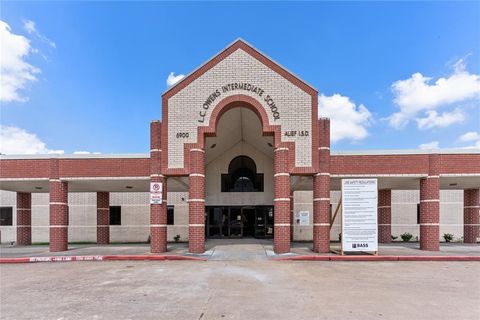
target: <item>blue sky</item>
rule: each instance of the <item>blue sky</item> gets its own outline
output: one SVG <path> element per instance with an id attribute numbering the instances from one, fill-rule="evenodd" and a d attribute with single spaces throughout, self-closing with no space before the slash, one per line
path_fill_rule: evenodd
<path id="1" fill-rule="evenodd" d="M 170 73 L 187 74 L 239 37 L 244 39 L 318 89 L 320 95 L 321 113 L 332 117 L 332 150 L 375 149 L 415 149 L 422 145 L 444 148 L 480 146 L 480 2 L 449 3 L 445 2 L 411 3 L 360 2 L 252 3 L 187 2 L 173 3 L 155 2 L 133 3 L 119 2 L 14 2 L 2 1 L 1 6 L 1 20 L 11 28 L 3 30 L 3 36 L 21 35 L 28 40 L 28 52 L 16 56 L 27 65 L 1 68 L 14 79 L 20 71 L 21 86 L 12 89 L 17 98 L 5 97 L 6 88 L 2 85 L 1 116 L 3 153 L 35 153 L 62 150 L 66 153 L 81 151 L 108 153 L 149 152 L 149 121 L 161 117 L 161 95 L 167 88 L 166 80 Z M 33 76 L 36 80 L 25 80 L 25 72 Z"/>

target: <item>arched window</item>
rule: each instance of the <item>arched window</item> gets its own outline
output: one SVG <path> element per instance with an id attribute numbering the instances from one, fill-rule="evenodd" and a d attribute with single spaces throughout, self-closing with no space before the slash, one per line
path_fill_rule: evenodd
<path id="1" fill-rule="evenodd" d="M 250 157 L 241 155 L 236 157 L 230 162 L 227 174 L 221 174 L 222 184 L 221 192 L 263 192 L 263 174 L 257 174 L 256 164 Z"/>

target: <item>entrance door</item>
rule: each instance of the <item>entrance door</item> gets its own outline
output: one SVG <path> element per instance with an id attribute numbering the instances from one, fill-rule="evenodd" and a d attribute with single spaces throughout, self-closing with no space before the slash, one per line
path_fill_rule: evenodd
<path id="1" fill-rule="evenodd" d="M 246 207 L 232 206 L 226 207 L 206 207 L 206 236 L 209 238 L 240 238 L 244 237 L 267 238 L 273 237 L 273 206 L 252 206 Z"/>

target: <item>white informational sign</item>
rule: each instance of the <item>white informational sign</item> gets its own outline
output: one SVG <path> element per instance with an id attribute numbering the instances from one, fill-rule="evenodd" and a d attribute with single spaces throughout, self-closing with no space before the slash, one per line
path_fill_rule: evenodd
<path id="1" fill-rule="evenodd" d="M 349 251 L 378 251 L 378 235 L 377 206 L 378 200 L 377 179 L 342 179 L 342 251 L 348 252 Z"/>
<path id="2" fill-rule="evenodd" d="M 150 204 L 161 204 L 162 202 L 163 192 L 162 194 L 163 188 L 163 184 L 160 182 L 151 182 L 150 185 Z"/>
<path id="3" fill-rule="evenodd" d="M 308 211 L 300 211 L 295 214 L 297 223 L 298 224 L 301 226 L 306 226 L 310 225 L 310 212 Z"/>

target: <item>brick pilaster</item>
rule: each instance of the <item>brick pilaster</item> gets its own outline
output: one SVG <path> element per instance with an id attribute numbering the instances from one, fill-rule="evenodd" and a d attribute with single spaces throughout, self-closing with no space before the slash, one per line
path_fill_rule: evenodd
<path id="1" fill-rule="evenodd" d="M 59 179 L 59 159 L 50 159 L 49 199 L 49 218 L 50 222 L 49 237 L 50 240 L 49 247 L 50 252 L 67 251 L 68 249 L 68 183 Z"/>
<path id="2" fill-rule="evenodd" d="M 110 233 L 109 231 L 110 227 L 109 214 L 110 216 L 109 207 L 109 192 L 97 192 L 97 244 L 109 244 L 110 240 Z"/>
<path id="3" fill-rule="evenodd" d="M 290 252 L 290 235 L 291 231 L 290 218 L 290 208 L 291 202 L 290 197 L 291 193 L 290 184 L 290 177 L 288 165 L 288 156 L 289 150 L 285 147 L 277 147 L 274 152 L 274 252 L 277 254 L 286 253 Z"/>
<path id="4" fill-rule="evenodd" d="M 26 245 L 31 245 L 32 230 L 31 227 L 31 193 L 27 193 L 17 192 L 16 219 L 16 237 L 17 239 L 16 244 L 21 246 Z"/>
<path id="5" fill-rule="evenodd" d="M 162 161 L 161 138 L 161 121 L 152 121 L 150 128 L 150 143 L 151 147 L 150 154 L 150 166 L 151 182 L 157 182 L 162 183 L 162 194 L 163 198 L 161 204 L 150 204 L 150 230 L 151 234 L 150 243 L 152 253 L 161 253 L 167 251 L 167 190 L 166 179 L 162 174 L 161 159 Z"/>
<path id="6" fill-rule="evenodd" d="M 420 184 L 420 250 L 439 251 L 439 226 L 440 220 L 439 207 L 440 206 L 439 199 L 440 186 L 439 169 L 439 154 L 431 154 L 429 157 L 429 170 L 428 177 L 421 179 Z"/>
<path id="7" fill-rule="evenodd" d="M 378 196 L 378 239 L 379 243 L 391 243 L 391 189 L 384 189 L 379 191 Z"/>
<path id="8" fill-rule="evenodd" d="M 205 250 L 205 151 L 202 149 L 194 148 L 190 150 L 190 163 L 189 186 L 189 251 L 192 253 L 203 253 Z"/>
<path id="9" fill-rule="evenodd" d="M 468 189 L 464 191 L 464 243 L 476 243 L 480 228 L 479 226 L 480 194 L 480 189 Z"/>
<path id="10" fill-rule="evenodd" d="M 326 253 L 330 251 L 330 120 L 327 118 L 322 118 L 318 120 L 319 128 L 319 146 L 318 150 L 319 158 L 318 173 L 315 174 L 313 178 L 313 252 Z"/>

